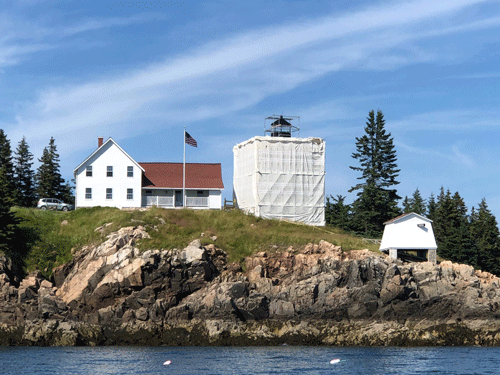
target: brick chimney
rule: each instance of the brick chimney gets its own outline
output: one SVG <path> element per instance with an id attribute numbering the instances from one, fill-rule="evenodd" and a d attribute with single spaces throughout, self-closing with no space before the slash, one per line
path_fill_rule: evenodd
<path id="1" fill-rule="evenodd" d="M 103 137 L 98 137 L 98 148 L 102 146 L 103 144 Z"/>

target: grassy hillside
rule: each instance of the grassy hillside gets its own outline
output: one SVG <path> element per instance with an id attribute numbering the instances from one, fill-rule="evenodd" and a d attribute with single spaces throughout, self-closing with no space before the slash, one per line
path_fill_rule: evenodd
<path id="1" fill-rule="evenodd" d="M 268 220 L 246 215 L 236 210 L 229 211 L 203 210 L 168 210 L 153 208 L 146 211 L 123 211 L 118 209 L 98 207 L 67 212 L 57 212 L 18 208 L 13 210 L 22 221 L 21 228 L 22 241 L 26 244 L 20 244 L 18 255 L 22 260 L 26 271 L 38 269 L 46 276 L 50 275 L 54 267 L 64 263 L 71 259 L 73 249 L 77 249 L 84 245 L 101 242 L 108 233 L 125 226 L 142 225 L 146 227 L 152 239 L 142 240 L 138 247 L 142 249 L 159 249 L 182 248 L 194 239 L 200 238 L 203 244 L 214 243 L 228 253 L 230 261 L 240 262 L 244 257 L 259 251 L 282 249 L 292 246 L 304 245 L 310 242 L 317 243 L 322 239 L 341 246 L 345 250 L 368 248 L 375 251 L 379 246 L 365 243 L 359 238 L 345 234 L 335 228 L 313 227 L 274 220 Z M 106 223 L 112 223 L 103 234 L 94 230 Z M 217 239 L 213 242 L 210 237 L 216 235 Z"/>

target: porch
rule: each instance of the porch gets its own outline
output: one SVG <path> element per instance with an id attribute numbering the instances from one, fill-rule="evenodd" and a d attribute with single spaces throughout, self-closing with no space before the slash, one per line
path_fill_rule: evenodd
<path id="1" fill-rule="evenodd" d="M 142 207 L 146 207 L 155 206 L 165 208 L 183 208 L 183 197 L 182 190 L 157 190 L 159 189 L 152 190 L 148 189 L 144 191 L 142 198 Z M 209 195 L 208 191 L 190 191 L 186 190 L 186 207 L 191 208 L 209 208 Z"/>

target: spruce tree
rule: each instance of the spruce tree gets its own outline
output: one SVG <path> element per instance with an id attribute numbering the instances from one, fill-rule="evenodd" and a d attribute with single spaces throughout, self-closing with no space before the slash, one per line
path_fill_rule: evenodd
<path id="1" fill-rule="evenodd" d="M 59 155 L 57 151 L 54 138 L 51 137 L 48 147 L 43 149 L 42 156 L 39 160 L 41 164 L 38 169 L 35 177 L 36 181 L 36 192 L 39 198 L 49 197 L 50 198 L 57 198 L 63 200 L 67 190 L 65 185 L 65 181 L 61 176 L 59 169 L 60 169 L 59 161 Z"/>
<path id="2" fill-rule="evenodd" d="M 495 216 L 489 210 L 485 199 L 483 199 L 479 205 L 477 212 L 475 209 L 471 214 L 471 223 L 470 221 L 471 234 L 477 250 L 477 266 L 481 269 L 495 274 L 500 276 L 500 234 Z"/>
<path id="3" fill-rule="evenodd" d="M 411 203 L 407 196 L 404 197 L 402 204 L 403 209 L 402 210 L 404 214 L 412 212 L 411 209 Z"/>
<path id="4" fill-rule="evenodd" d="M 437 200 L 436 209 L 434 213 L 433 226 L 435 236 L 438 247 L 437 251 L 438 255 L 446 259 L 451 259 L 452 245 L 450 244 L 448 240 L 451 235 L 451 230 L 448 224 L 448 217 L 452 216 L 453 206 L 451 199 L 451 194 L 449 190 L 445 193 L 442 186 Z"/>
<path id="5" fill-rule="evenodd" d="M 455 231 L 454 238 L 456 248 L 454 252 L 452 260 L 462 263 L 464 263 L 477 267 L 477 252 L 475 244 L 471 235 L 469 220 L 467 213 L 468 210 L 462 198 L 457 191 L 452 197 L 452 201 L 454 205 L 454 216 L 452 219 Z"/>
<path id="6" fill-rule="evenodd" d="M 325 211 L 325 220 L 327 224 L 339 228 L 346 230 L 350 229 L 350 206 L 344 203 L 346 197 L 341 195 L 337 195 L 337 197 L 330 196 L 325 199 L 327 199 Z"/>
<path id="7" fill-rule="evenodd" d="M 14 182 L 14 167 L 12 161 L 12 154 L 10 145 L 10 141 L 7 139 L 6 135 L 2 129 L 0 129 L 0 169 L 2 169 L 2 177 L 5 181 L 3 182 L 5 185 L 2 192 L 3 195 L 8 198 L 9 202 L 9 207 L 15 203 L 16 193 Z"/>
<path id="8" fill-rule="evenodd" d="M 413 194 L 411 199 L 410 202 L 410 212 L 414 212 L 421 215 L 425 215 L 426 214 L 426 210 L 425 201 L 422 197 L 418 189 L 418 187 Z"/>
<path id="9" fill-rule="evenodd" d="M 469 219 L 467 215 L 467 208 L 458 191 L 452 196 L 448 189 L 445 194 L 442 187 L 441 190 L 434 215 L 434 222 L 433 226 L 438 248 L 437 252 L 439 256 L 451 261 L 469 264 L 476 267 L 477 261 L 475 245 L 470 233 Z"/>
<path id="10" fill-rule="evenodd" d="M 15 161 L 14 169 L 15 175 L 14 181 L 17 192 L 17 205 L 24 207 L 30 207 L 34 205 L 36 197 L 35 195 L 34 176 L 34 171 L 32 170 L 33 160 L 33 154 L 29 151 L 29 147 L 24 136 L 21 141 L 20 141 L 16 150 L 14 159 Z"/>
<path id="11" fill-rule="evenodd" d="M 10 255 L 15 243 L 17 228 L 17 219 L 11 211 L 13 200 L 11 197 L 11 185 L 8 178 L 7 169 L 5 165 L 0 167 L 0 252 Z"/>
<path id="12" fill-rule="evenodd" d="M 428 200 L 427 207 L 427 217 L 432 220 L 434 221 L 435 219 L 435 213 L 437 206 L 434 195 L 432 192 Z"/>
<path id="13" fill-rule="evenodd" d="M 356 137 L 356 152 L 351 156 L 359 161 L 360 167 L 349 167 L 362 173 L 358 180 L 363 180 L 348 191 L 351 192 L 357 190 L 357 198 L 353 204 L 353 224 L 355 229 L 368 235 L 380 236 L 383 230 L 383 223 L 401 213 L 396 203 L 400 198 L 393 187 L 399 183 L 396 179 L 400 171 L 396 165 L 397 158 L 391 134 L 385 132 L 385 121 L 382 111 L 377 111 L 376 117 L 373 109 L 368 115 L 364 134 L 361 138 Z"/>

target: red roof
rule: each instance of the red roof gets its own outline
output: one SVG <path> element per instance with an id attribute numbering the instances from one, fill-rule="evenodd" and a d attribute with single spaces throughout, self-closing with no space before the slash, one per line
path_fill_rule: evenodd
<path id="1" fill-rule="evenodd" d="M 166 163 L 161 162 L 157 163 L 138 163 L 145 171 L 143 177 L 143 187 L 160 188 L 166 188 L 183 189 L 183 163 Z M 221 171 L 221 163 L 186 163 L 186 189 L 224 189 Z"/>

